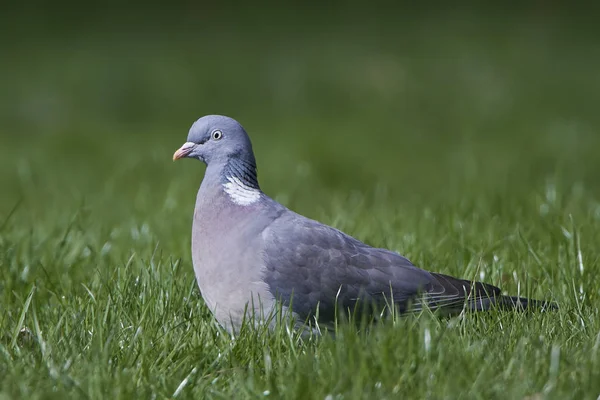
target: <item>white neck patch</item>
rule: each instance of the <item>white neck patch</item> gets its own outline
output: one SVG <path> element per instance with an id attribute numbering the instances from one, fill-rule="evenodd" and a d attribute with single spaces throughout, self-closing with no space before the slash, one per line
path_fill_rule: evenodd
<path id="1" fill-rule="evenodd" d="M 228 176 L 225 178 L 229 181 L 223 184 L 224 190 L 229 196 L 232 201 L 236 204 L 244 206 L 250 205 L 258 201 L 260 198 L 261 193 L 260 190 L 251 187 L 243 183 L 239 178 L 235 177 Z"/>

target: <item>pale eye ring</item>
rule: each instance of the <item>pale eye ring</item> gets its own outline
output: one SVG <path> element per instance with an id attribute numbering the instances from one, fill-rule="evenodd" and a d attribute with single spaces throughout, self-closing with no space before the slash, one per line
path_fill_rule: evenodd
<path id="1" fill-rule="evenodd" d="M 223 135 L 222 131 L 221 131 L 217 129 L 212 132 L 211 137 L 214 140 L 219 140 L 221 139 Z"/>

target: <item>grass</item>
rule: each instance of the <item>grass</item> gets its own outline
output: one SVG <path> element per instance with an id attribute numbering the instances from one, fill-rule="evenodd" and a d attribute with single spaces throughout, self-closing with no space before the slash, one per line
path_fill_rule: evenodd
<path id="1" fill-rule="evenodd" d="M 0 218 L 0 398 L 304 398 L 327 399 L 378 398 L 553 398 L 596 399 L 600 393 L 600 202 L 598 113 L 600 60 L 593 37 L 551 18 L 538 25 L 514 16 L 507 25 L 487 21 L 430 17 L 392 28 L 345 24 L 300 35 L 291 27 L 279 26 L 281 37 L 268 41 L 268 31 L 238 36 L 223 31 L 207 39 L 202 33 L 178 31 L 150 42 L 130 33 L 87 34 L 49 39 L 42 45 L 26 38 L 0 71 L 8 79 L 1 97 Z M 190 161 L 171 164 L 171 153 L 181 144 L 194 117 L 213 111 L 240 118 L 253 137 L 262 189 L 294 210 L 337 227 L 370 244 L 400 251 L 423 268 L 500 285 L 508 293 L 554 300 L 562 306 L 557 312 L 520 314 L 494 312 L 442 320 L 429 316 L 398 318 L 361 330 L 342 324 L 336 337 L 302 338 L 284 326 L 272 332 L 246 328 L 234 341 L 218 327 L 203 303 L 193 275 L 189 247 L 192 208 L 203 167 Z"/>

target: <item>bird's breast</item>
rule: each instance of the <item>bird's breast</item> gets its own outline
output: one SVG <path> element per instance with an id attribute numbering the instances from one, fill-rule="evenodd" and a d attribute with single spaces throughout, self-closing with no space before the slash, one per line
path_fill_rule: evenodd
<path id="1" fill-rule="evenodd" d="M 273 299 L 264 280 L 264 267 L 262 257 L 262 249 L 250 218 L 234 208 L 226 212 L 212 208 L 214 212 L 205 208 L 197 208 L 194 214 L 192 237 L 192 257 L 196 278 L 203 297 L 207 305 L 220 322 L 240 318 L 249 304 L 264 302 L 271 306 Z"/>

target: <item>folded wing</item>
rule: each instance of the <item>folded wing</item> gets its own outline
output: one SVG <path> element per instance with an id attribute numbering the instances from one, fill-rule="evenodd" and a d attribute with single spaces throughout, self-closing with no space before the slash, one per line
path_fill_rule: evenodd
<path id="1" fill-rule="evenodd" d="M 496 296 L 500 296 L 500 290 L 493 286 L 481 283 L 476 283 L 426 271 L 416 267 L 406 258 L 392 251 L 371 247 L 331 227 L 290 212 L 275 220 L 263 233 L 264 244 L 265 280 L 273 294 L 303 318 L 311 316 L 318 310 L 319 319 L 325 321 L 334 320 L 336 307 L 353 311 L 358 301 L 382 307 L 392 301 L 401 312 L 408 309 L 419 310 L 424 304 L 433 309 L 461 310 L 466 303 L 471 309 L 487 309 Z"/>

